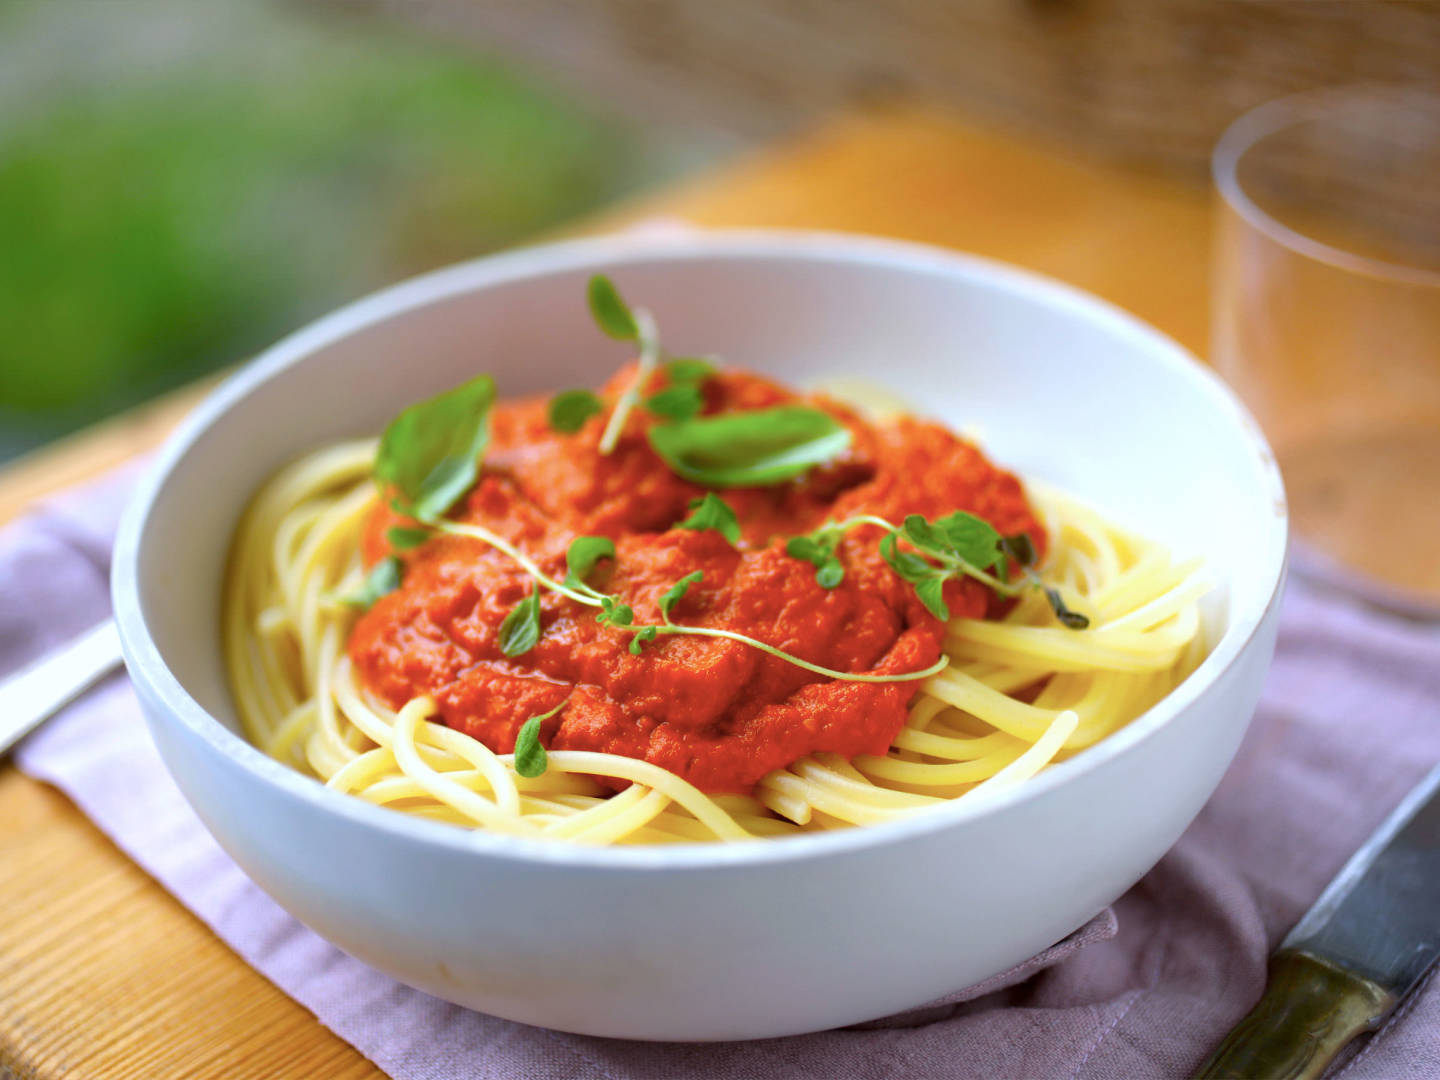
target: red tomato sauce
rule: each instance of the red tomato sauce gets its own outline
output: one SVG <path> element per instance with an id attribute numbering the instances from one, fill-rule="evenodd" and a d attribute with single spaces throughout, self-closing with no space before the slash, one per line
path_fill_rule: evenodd
<path id="1" fill-rule="evenodd" d="M 705 489 L 676 476 L 648 445 L 644 431 L 656 419 L 636 408 L 613 454 L 601 456 L 597 444 L 614 402 L 635 371 L 622 370 L 601 395 L 608 407 L 572 435 L 550 430 L 545 398 L 497 405 L 480 480 L 450 516 L 486 526 L 526 552 L 554 579 L 564 578 L 566 548 L 578 534 L 612 537 L 617 557 L 600 563 L 587 580 L 634 608 L 636 625 L 661 622 L 658 599 L 675 581 L 697 569 L 704 574 L 670 613 L 676 624 L 733 629 L 832 670 L 881 674 L 918 671 L 939 659 L 944 628 L 878 554 L 882 530 L 871 525 L 849 531 L 838 552 L 846 572 L 838 588 L 818 585 L 814 567 L 785 553 L 785 539 L 864 512 L 898 522 L 913 512 L 931 519 L 962 509 L 983 517 L 1006 536 L 1026 531 L 1042 553 L 1046 539 L 1015 477 L 991 464 L 980 451 L 937 424 L 909 418 L 873 424 L 823 397 L 803 398 L 757 376 L 730 371 L 705 382 L 706 413 L 747 410 L 803 400 L 832 414 L 851 428 L 852 444 L 844 456 L 783 485 L 719 491 L 738 517 L 744 534 L 738 550 L 717 532 L 674 528 Z M 569 701 L 542 726 L 541 741 L 548 749 L 600 751 L 651 761 L 710 793 L 748 792 L 762 776 L 812 753 L 884 754 L 902 725 L 919 683 L 859 683 L 815 675 L 743 643 L 685 635 L 661 636 L 637 657 L 627 650 L 631 634 L 595 622 L 595 609 L 542 589 L 542 635 L 533 650 L 511 659 L 498 644 L 500 622 L 535 584 L 511 559 L 478 540 L 442 535 L 404 554 L 404 583 L 359 618 L 348 651 L 363 684 L 396 709 L 420 693 L 435 697 L 442 720 L 501 753 L 510 752 L 525 720 Z M 1003 602 L 978 582 L 966 579 L 945 586 L 951 615 L 982 616 L 1003 612 Z M 370 564 L 390 553 L 384 531 L 403 520 L 382 506 L 365 525 L 364 556 Z"/>

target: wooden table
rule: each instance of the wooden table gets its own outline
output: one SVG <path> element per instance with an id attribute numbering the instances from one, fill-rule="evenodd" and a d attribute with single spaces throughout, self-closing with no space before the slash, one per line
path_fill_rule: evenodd
<path id="1" fill-rule="evenodd" d="M 0 1077 L 367 1077 L 381 1073 L 248 966 L 108 841 L 63 796 L 4 765 L 0 776 Z M 831 228 L 917 239 L 1004 259 L 1072 282 L 1130 309 L 1198 352 L 1205 346 L 1210 203 L 1206 188 L 1074 157 L 923 109 L 909 108 L 840 118 L 808 137 L 582 224 L 588 232 L 653 215 L 676 216 L 698 224 Z M 0 523 L 46 493 L 87 478 L 156 445 L 198 398 L 203 388 L 188 388 L 125 417 L 110 421 L 0 470 Z"/>

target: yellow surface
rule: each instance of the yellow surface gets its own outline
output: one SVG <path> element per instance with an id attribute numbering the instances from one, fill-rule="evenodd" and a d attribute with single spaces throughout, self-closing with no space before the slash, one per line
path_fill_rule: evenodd
<path id="1" fill-rule="evenodd" d="M 36 1077 L 372 1077 L 379 1072 L 244 963 L 97 832 L 67 800 L 6 765 L 0 776 L 0 1076 Z M 730 169 L 621 208 L 597 223 L 601 226 L 657 215 L 681 217 L 698 224 L 834 228 L 897 236 L 961 248 L 1030 267 L 1085 287 L 1135 312 L 1199 352 L 1205 339 L 1209 202 L 1206 190 L 1068 157 L 1041 146 L 987 132 L 926 109 L 844 117 L 802 141 L 770 151 Z M 200 395 L 189 388 L 0 470 L 0 522 L 46 493 L 93 476 L 157 444 Z"/>

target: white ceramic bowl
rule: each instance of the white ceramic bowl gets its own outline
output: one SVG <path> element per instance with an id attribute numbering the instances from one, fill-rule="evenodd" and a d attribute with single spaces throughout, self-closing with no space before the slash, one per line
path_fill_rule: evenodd
<path id="1" fill-rule="evenodd" d="M 996 973 L 1066 936 L 1126 890 L 1173 844 L 1215 788 L 1250 720 L 1272 651 L 1287 538 L 1282 482 L 1258 429 L 1221 383 L 1172 342 L 1124 313 L 1072 289 L 983 260 L 905 244 L 847 236 L 771 233 L 698 233 L 664 240 L 618 237 L 524 250 L 433 273 L 354 304 L 282 341 L 216 391 L 171 439 L 141 485 L 119 535 L 112 586 L 127 662 L 159 750 L 182 790 L 222 845 L 256 882 L 305 923 L 358 958 L 432 994 L 499 1016 L 575 1032 L 646 1039 L 716 1040 L 784 1035 L 848 1024 L 911 1007 Z M 488 371 L 507 395 L 601 382 L 627 351 L 597 334 L 582 299 L 585 279 L 594 271 L 611 273 L 627 296 L 653 310 L 674 352 L 705 352 L 792 383 L 843 373 L 881 381 L 952 425 L 976 431 L 999 462 L 1066 488 L 1183 555 L 1202 554 L 1219 584 L 1206 609 L 1215 649 L 1187 683 L 1120 733 L 983 807 L 956 804 L 895 824 L 742 845 L 603 850 L 485 835 L 405 816 L 330 791 L 266 757 L 239 736 L 219 646 L 221 580 L 233 528 L 248 498 L 274 469 L 316 444 L 378 430 L 404 404 Z"/>

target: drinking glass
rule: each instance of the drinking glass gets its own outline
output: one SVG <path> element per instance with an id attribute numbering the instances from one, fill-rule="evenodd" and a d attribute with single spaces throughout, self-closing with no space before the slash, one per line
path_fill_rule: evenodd
<path id="1" fill-rule="evenodd" d="M 1287 485 L 1297 569 L 1321 573 L 1381 603 L 1427 615 L 1440 614 L 1440 96 L 1421 91 L 1368 89 L 1324 92 L 1282 99 L 1245 114 L 1226 131 L 1214 152 L 1213 171 L 1219 196 L 1213 289 L 1212 362 L 1250 407 L 1272 444 Z"/>

